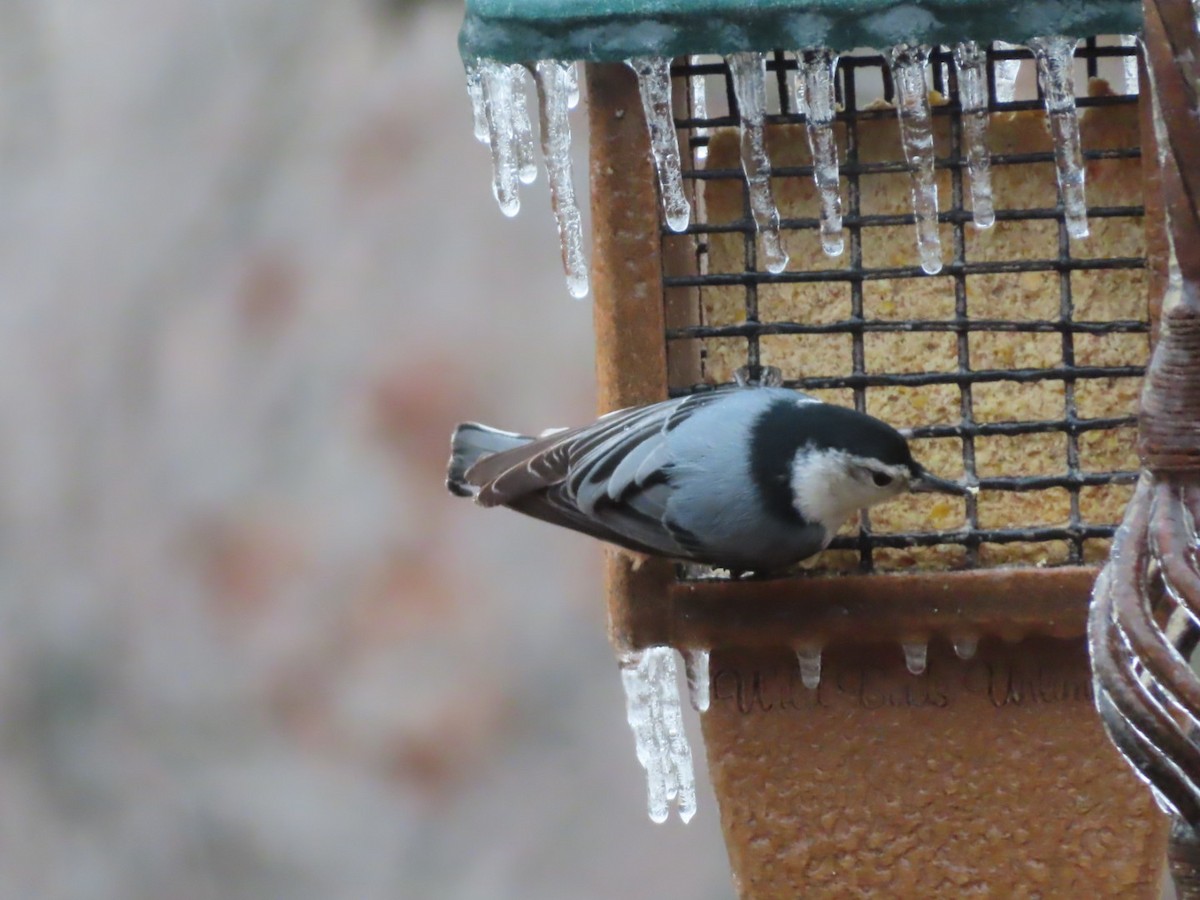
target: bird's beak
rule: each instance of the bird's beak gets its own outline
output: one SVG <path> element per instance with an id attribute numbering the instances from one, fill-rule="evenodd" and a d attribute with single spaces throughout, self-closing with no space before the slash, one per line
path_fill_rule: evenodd
<path id="1" fill-rule="evenodd" d="M 915 476 L 909 480 L 909 490 L 914 493 L 929 493 L 933 492 L 963 495 L 968 493 L 967 488 L 956 482 L 933 475 L 922 467 L 918 466 L 915 472 Z"/>

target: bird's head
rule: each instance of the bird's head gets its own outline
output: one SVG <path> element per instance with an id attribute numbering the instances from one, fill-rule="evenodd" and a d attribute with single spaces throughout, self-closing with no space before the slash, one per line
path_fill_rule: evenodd
<path id="1" fill-rule="evenodd" d="M 813 402 L 797 404 L 775 404 L 760 421 L 756 430 L 757 462 L 761 465 L 772 455 L 787 467 L 788 502 L 807 522 L 819 522 L 827 531 L 834 532 L 857 510 L 871 507 L 907 492 L 967 493 L 965 487 L 932 474 L 913 458 L 907 439 L 897 430 L 880 420 L 848 408 Z"/>

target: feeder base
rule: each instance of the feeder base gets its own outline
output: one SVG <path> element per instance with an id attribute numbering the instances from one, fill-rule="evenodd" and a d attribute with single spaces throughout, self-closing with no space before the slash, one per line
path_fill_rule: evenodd
<path id="1" fill-rule="evenodd" d="M 896 643 L 826 648 L 819 690 L 804 688 L 795 656 L 785 650 L 714 650 L 711 660 L 712 705 L 702 720 L 711 774 L 720 805 L 722 824 L 739 895 L 746 898 L 839 897 L 864 894 L 895 897 L 1040 896 L 1158 898 L 1168 822 L 1105 737 L 1092 703 L 1090 675 L 1084 639 L 1037 638 L 1012 643 L 984 639 L 974 659 L 961 661 L 944 641 L 931 644 L 925 674 L 911 676 Z"/>

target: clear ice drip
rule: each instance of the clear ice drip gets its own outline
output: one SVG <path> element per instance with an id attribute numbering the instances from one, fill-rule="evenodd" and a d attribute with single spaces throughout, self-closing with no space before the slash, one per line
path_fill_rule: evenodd
<path id="1" fill-rule="evenodd" d="M 646 120 L 661 193 L 665 219 L 671 231 L 682 232 L 687 228 L 690 220 L 690 207 L 683 189 L 680 154 L 673 116 L 670 71 L 670 59 L 663 57 L 639 57 L 627 61 L 638 75 L 640 96 Z"/>
<path id="2" fill-rule="evenodd" d="M 820 686 L 822 659 L 822 649 L 818 647 L 805 647 L 796 650 L 802 684 L 808 689 L 815 690 Z"/>
<path id="3" fill-rule="evenodd" d="M 988 104 L 986 70 L 986 53 L 973 41 L 959 43 L 954 49 L 954 55 L 962 114 L 962 131 L 967 160 L 974 225 L 982 230 L 991 227 L 995 221 L 990 170 L 990 157 L 987 134 L 988 120 Z"/>
<path id="4" fill-rule="evenodd" d="M 1138 64 L 1136 55 L 1122 57 L 1123 71 L 1123 93 L 1137 95 L 1139 91 Z M 1137 48 L 1137 35 L 1120 35 L 1120 46 L 1127 48 Z"/>
<path id="5" fill-rule="evenodd" d="M 764 266 L 770 273 L 780 273 L 788 264 L 788 256 L 782 246 L 779 224 L 779 216 L 771 186 L 771 168 L 765 141 L 766 87 L 765 54 L 755 52 L 741 52 L 726 56 L 740 113 L 741 162 L 747 182 L 751 210 L 760 237 Z"/>
<path id="6" fill-rule="evenodd" d="M 685 669 L 691 704 L 694 709 L 700 712 L 704 712 L 708 710 L 710 703 L 710 688 L 709 673 L 710 651 L 706 649 L 684 651 Z"/>
<path id="7" fill-rule="evenodd" d="M 838 57 L 833 51 L 822 48 L 797 54 L 800 67 L 795 89 L 796 108 L 805 113 L 807 137 L 813 161 L 815 182 L 820 198 L 820 229 L 823 251 L 830 256 L 840 256 L 844 249 L 838 154 L 833 125 L 836 113 L 835 73 Z"/>
<path id="8" fill-rule="evenodd" d="M 472 104 L 474 137 L 480 142 L 487 144 L 489 140 L 489 132 L 485 104 L 482 77 L 481 61 L 478 60 L 466 66 L 467 86 L 469 96 Z"/>
<path id="9" fill-rule="evenodd" d="M 537 85 L 541 141 L 553 208 L 560 239 L 562 259 L 568 290 L 573 297 L 582 298 L 589 292 L 588 263 L 585 256 L 581 212 L 577 203 L 573 186 L 571 159 L 571 135 L 568 114 L 571 84 L 569 74 L 574 68 L 572 64 L 546 59 L 535 65 L 535 81 Z"/>
<path id="10" fill-rule="evenodd" d="M 578 105 L 580 101 L 580 91 L 577 65 L 573 62 L 563 64 L 566 70 L 567 109 L 571 110 L 575 109 Z"/>
<path id="11" fill-rule="evenodd" d="M 925 641 L 916 643 L 902 643 L 907 670 L 914 675 L 920 675 L 926 671 L 928 645 Z"/>
<path id="12" fill-rule="evenodd" d="M 953 646 L 955 654 L 961 659 L 966 660 L 970 660 L 975 656 L 978 646 L 978 637 L 973 635 L 956 637 L 953 641 Z"/>
<path id="13" fill-rule="evenodd" d="M 621 654 L 620 665 L 626 699 L 627 719 L 635 737 L 637 757 L 647 774 L 648 810 L 650 819 L 661 824 L 668 817 L 671 802 L 675 800 L 681 821 L 688 822 L 696 811 L 695 783 L 691 752 L 683 728 L 674 654 L 670 647 L 659 646 Z"/>
<path id="14" fill-rule="evenodd" d="M 513 124 L 517 146 L 518 174 L 520 181 L 525 184 L 534 183 L 537 175 L 537 168 L 531 120 L 525 98 L 525 81 L 527 70 L 523 65 L 514 64 L 509 67 L 510 76 L 512 80 L 512 108 Z"/>
<path id="15" fill-rule="evenodd" d="M 518 157 L 512 72 L 509 65 L 482 59 L 479 63 L 484 107 L 493 167 L 493 192 L 503 214 L 512 217 L 519 212 L 520 204 L 518 192 Z"/>
<path id="16" fill-rule="evenodd" d="M 886 54 L 895 85 L 897 109 L 902 143 L 906 159 L 911 168 L 911 196 L 915 216 L 920 264 L 925 273 L 934 274 L 942 269 L 940 237 L 938 231 L 938 195 L 935 177 L 932 116 L 925 71 L 929 53 L 928 46 L 899 45 L 890 49 Z"/>
<path id="17" fill-rule="evenodd" d="M 708 119 L 706 83 L 704 75 L 694 75 L 688 78 L 688 86 L 692 119 Z M 708 149 L 707 143 L 701 143 L 695 146 L 695 158 L 698 163 L 707 161 Z M 710 130 L 706 127 L 697 127 L 694 132 L 697 138 L 704 138 L 709 136 Z M 689 61 L 693 64 L 698 63 L 702 57 L 692 56 Z"/>
<path id="18" fill-rule="evenodd" d="M 1022 60 L 1016 59 L 1007 59 L 1005 60 L 997 60 L 994 65 L 995 100 L 999 103 L 1008 103 L 1013 101 L 1015 97 L 1016 85 Z M 1002 41 L 995 41 L 994 45 L 997 50 L 1013 50 L 1020 49 L 1018 45 Z"/>
<path id="19" fill-rule="evenodd" d="M 1085 189 L 1085 172 L 1082 159 L 1079 127 L 1074 88 L 1074 49 L 1078 39 L 1062 36 L 1032 38 L 1028 44 L 1035 56 L 1039 80 L 1053 140 L 1059 189 L 1061 193 L 1067 230 L 1070 237 L 1081 238 L 1088 235 Z"/>

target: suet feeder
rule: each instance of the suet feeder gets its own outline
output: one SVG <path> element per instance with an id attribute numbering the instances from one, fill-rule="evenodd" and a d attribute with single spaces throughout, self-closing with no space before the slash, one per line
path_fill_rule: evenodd
<path id="1" fill-rule="evenodd" d="M 744 897 L 841 896 L 857 892 L 902 896 L 1157 896 L 1167 822 L 1106 740 L 1092 701 L 1085 635 L 1089 592 L 1137 480 L 1136 410 L 1151 334 L 1146 234 L 1159 235 L 1162 217 L 1145 213 L 1142 148 L 1150 117 L 1138 97 L 1138 2 L 799 0 L 793 2 L 469 0 L 460 42 L 476 112 L 476 134 L 492 148 L 495 197 L 508 215 L 517 211 L 519 182 L 536 174 L 531 121 L 523 102 L 527 70 L 537 84 L 540 131 L 571 294 L 593 293 L 601 412 L 778 371 L 787 385 L 869 413 L 911 432 L 915 455 L 932 470 L 974 486 L 964 499 L 910 497 L 863 515 L 802 572 L 756 581 L 610 553 L 607 570 L 611 638 L 620 655 L 655 818 L 691 813 L 686 751 L 672 707 L 673 647 L 687 660 L 737 889 Z M 586 62 L 592 225 L 590 274 L 570 170 L 568 117 L 577 60 Z"/>

